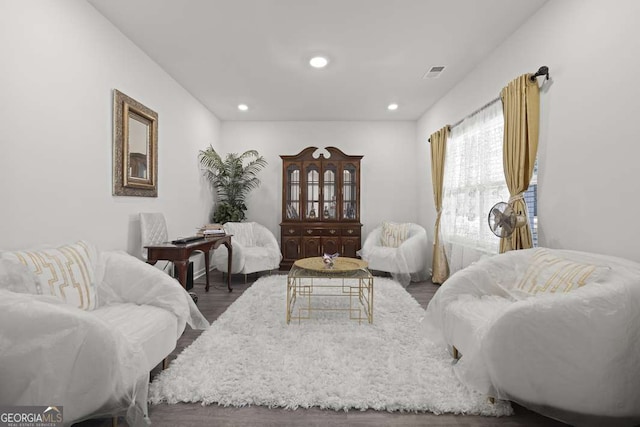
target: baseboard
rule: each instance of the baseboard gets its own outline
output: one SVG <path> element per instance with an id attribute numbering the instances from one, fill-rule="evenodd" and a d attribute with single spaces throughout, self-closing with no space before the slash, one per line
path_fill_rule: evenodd
<path id="1" fill-rule="evenodd" d="M 199 279 L 205 276 L 205 268 L 203 268 L 197 271 L 194 271 L 194 281 L 197 279 Z M 211 269 L 210 272 L 211 274 Z"/>

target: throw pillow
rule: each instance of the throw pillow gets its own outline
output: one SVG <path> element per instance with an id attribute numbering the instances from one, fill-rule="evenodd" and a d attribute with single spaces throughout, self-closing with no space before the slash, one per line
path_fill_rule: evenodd
<path id="1" fill-rule="evenodd" d="M 383 222 L 382 227 L 381 233 L 380 244 L 383 246 L 395 248 L 399 247 L 408 237 L 409 228 L 410 224 L 406 223 L 401 223 L 401 224 L 389 222 Z"/>
<path id="2" fill-rule="evenodd" d="M 1 254 L 3 259 L 21 263 L 25 266 L 37 277 L 42 294 L 55 296 L 65 303 L 84 310 L 90 310 L 95 309 L 97 292 L 94 274 L 94 264 L 97 258 L 96 251 L 94 247 L 86 242 L 80 240 L 79 242 L 54 248 L 7 252 Z"/>
<path id="3" fill-rule="evenodd" d="M 540 249 L 533 256 L 530 264 L 521 278 L 518 283 L 517 288 L 531 294 L 569 292 L 597 280 L 606 272 L 610 267 L 578 262 L 556 256 L 550 250 Z"/>

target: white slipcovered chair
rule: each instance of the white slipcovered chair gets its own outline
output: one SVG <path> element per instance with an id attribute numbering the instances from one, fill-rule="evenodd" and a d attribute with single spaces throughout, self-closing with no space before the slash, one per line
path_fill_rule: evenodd
<path id="1" fill-rule="evenodd" d="M 168 242 L 168 231 L 165 216 L 161 213 L 154 212 L 152 213 L 139 213 L 141 237 L 141 251 L 142 259 L 146 261 L 148 252 L 148 250 L 144 247 L 152 245 Z M 172 265 L 169 261 L 164 261 L 163 271 Z"/>
<path id="2" fill-rule="evenodd" d="M 390 273 L 395 280 L 406 286 L 412 281 L 420 281 L 428 279 L 428 237 L 425 229 L 418 224 L 410 223 L 399 224 L 388 222 L 384 222 L 369 233 L 362 248 L 357 254 L 368 263 L 370 269 Z"/>
<path id="3" fill-rule="evenodd" d="M 274 235 L 264 226 L 255 222 L 228 222 L 223 225 L 226 233 L 232 235 L 232 271 L 228 272 L 227 262 L 228 256 L 227 248 L 222 246 L 214 251 L 211 264 L 220 272 L 234 274 L 244 274 L 246 278 L 249 273 L 278 269 L 282 256 L 278 243 Z"/>
<path id="4" fill-rule="evenodd" d="M 640 278 L 640 264 L 619 258 L 574 251 L 537 248 L 516 251 L 485 258 L 454 274 L 440 287 L 428 305 L 422 327 L 429 340 L 455 350 L 453 355 L 459 358 L 454 368 L 458 377 L 470 388 L 493 397 L 511 400 L 543 414 L 574 425 L 637 425 L 640 421 Z"/>
<path id="5" fill-rule="evenodd" d="M 194 329 L 205 329 L 210 325 L 177 281 L 155 268 L 123 252 L 100 252 L 88 242 L 82 241 L 67 245 L 0 253 L 0 401 L 4 405 L 41 405 L 51 402 L 64 407 L 64 426 L 89 418 L 114 416 L 125 413 L 128 425 L 135 427 L 148 426 L 147 399 L 149 372 L 172 352 L 187 323 Z"/>
<path id="6" fill-rule="evenodd" d="M 144 247 L 165 243 L 168 241 L 168 230 L 165 217 L 163 213 L 153 212 L 150 213 L 144 212 L 139 214 L 141 230 L 141 251 L 142 259 L 146 261 L 147 260 L 148 250 Z M 164 261 L 165 263 L 162 269 L 170 274 L 174 273 L 172 270 L 174 267 L 170 261 Z M 188 292 L 196 304 L 198 300 L 196 292 Z M 193 255 L 190 256 L 190 260 L 202 253 L 199 251 L 195 251 Z"/>

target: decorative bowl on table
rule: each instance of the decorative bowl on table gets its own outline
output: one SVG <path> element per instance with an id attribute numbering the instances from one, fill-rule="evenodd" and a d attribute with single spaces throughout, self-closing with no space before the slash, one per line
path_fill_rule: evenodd
<path id="1" fill-rule="evenodd" d="M 329 268 L 330 269 L 334 267 L 335 261 L 339 256 L 339 253 L 331 254 L 327 254 L 325 253 L 322 258 L 325 265 L 325 268 Z"/>

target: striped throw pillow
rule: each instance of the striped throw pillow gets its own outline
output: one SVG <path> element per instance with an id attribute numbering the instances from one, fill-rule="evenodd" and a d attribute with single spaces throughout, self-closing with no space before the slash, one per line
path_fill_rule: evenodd
<path id="1" fill-rule="evenodd" d="M 557 256 L 545 249 L 540 249 L 533 255 L 531 263 L 518 283 L 517 288 L 531 294 L 566 293 L 597 280 L 611 268 L 606 266 L 581 263 Z"/>
<path id="2" fill-rule="evenodd" d="M 42 294 L 55 296 L 65 303 L 84 310 L 93 310 L 96 306 L 97 291 L 94 274 L 94 265 L 97 257 L 95 248 L 86 242 L 80 241 L 76 243 L 53 248 L 7 252 L 2 253 L 2 258 L 18 262 L 24 265 L 37 277 Z"/>
<path id="3" fill-rule="evenodd" d="M 383 222 L 382 227 L 381 233 L 380 244 L 383 246 L 395 248 L 399 247 L 408 237 L 409 229 L 410 224 L 406 223 L 401 223 Z"/>

